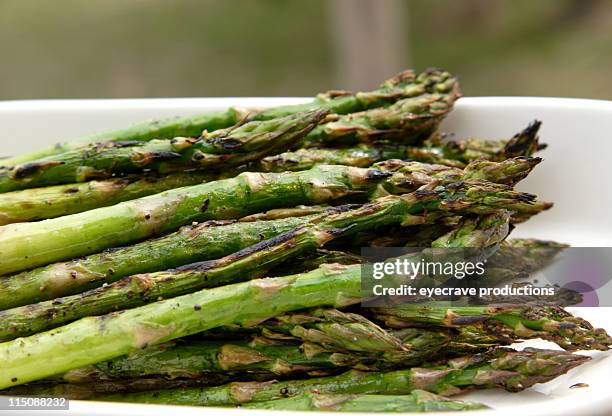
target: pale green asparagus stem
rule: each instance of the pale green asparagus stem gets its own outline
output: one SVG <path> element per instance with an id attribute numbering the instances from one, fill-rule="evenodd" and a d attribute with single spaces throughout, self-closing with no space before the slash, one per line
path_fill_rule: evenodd
<path id="1" fill-rule="evenodd" d="M 110 359 L 153 345 L 224 325 L 235 323 L 242 324 L 258 321 L 295 309 L 319 306 L 341 306 L 360 301 L 360 267 L 325 265 L 309 273 L 278 278 L 261 279 L 202 291 L 103 316 L 85 318 L 68 325 L 50 331 L 0 344 L 0 389 L 18 385 Z"/>
<path id="2" fill-rule="evenodd" d="M 192 172 L 188 173 L 176 173 L 160 177 L 156 175 L 131 176 L 83 183 L 78 183 L 30 189 L 5 193 L 0 193 L 0 225 L 22 222 L 27 222 L 64 216 L 102 207 L 109 206 L 122 202 L 158 193 L 167 190 L 180 187 L 194 185 L 219 179 L 219 175 L 207 173 Z"/>
<path id="3" fill-rule="evenodd" d="M 10 224 L 3 227 L 0 237 L 0 275 L 15 272 L 58 261 L 101 251 L 108 248 L 127 244 L 173 231 L 184 225 L 197 221 L 237 218 L 274 208 L 291 207 L 302 204 L 316 204 L 323 203 L 362 191 L 370 190 L 389 175 L 378 170 L 329 165 L 316 167 L 308 171 L 289 173 L 244 173 L 232 178 L 176 189 L 107 207 L 35 223 Z"/>
<path id="4" fill-rule="evenodd" d="M 137 306 L 161 297 L 167 298 L 184 294 L 191 291 L 247 279 L 268 272 L 273 266 L 306 252 L 311 251 L 340 236 L 395 223 L 414 222 L 413 214 L 423 211 L 448 210 L 469 213 L 472 209 L 482 214 L 492 212 L 477 228 L 502 228 L 497 232 L 471 241 L 489 245 L 491 238 L 496 242 L 507 234 L 509 213 L 497 211 L 498 201 L 506 205 L 511 197 L 520 201 L 521 195 L 502 186 L 483 185 L 479 183 L 473 186 L 468 185 L 463 188 L 454 188 L 447 192 L 417 192 L 400 196 L 387 196 L 356 209 L 351 206 L 332 209 L 330 214 L 324 214 L 311 220 L 300 227 L 217 260 L 194 264 L 175 270 L 130 276 L 114 283 L 82 294 L 64 297 L 36 304 L 0 311 L 0 340 L 6 340 L 39 332 L 85 316 L 98 315 L 120 309 Z M 472 234 L 476 227 L 470 227 Z"/>
<path id="5" fill-rule="evenodd" d="M 0 311 L 82 292 L 100 286 L 105 283 L 111 283 L 129 275 L 169 269 L 191 263 L 222 257 L 305 224 L 313 215 L 301 217 L 289 217 L 276 220 L 251 222 L 209 221 L 200 224 L 184 226 L 177 232 L 155 239 L 147 240 L 131 246 L 121 247 L 69 261 L 56 263 L 17 274 L 0 278 Z"/>

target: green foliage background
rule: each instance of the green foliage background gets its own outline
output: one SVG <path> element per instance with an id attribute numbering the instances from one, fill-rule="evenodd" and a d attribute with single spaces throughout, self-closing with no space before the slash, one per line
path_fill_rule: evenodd
<path id="1" fill-rule="evenodd" d="M 320 90 L 343 87 L 333 37 L 336 17 L 326 0 L 0 0 L 0 99 L 90 97 L 235 96 L 310 95 Z M 406 57 L 404 65 L 420 69 L 430 66 L 440 66 L 460 74 L 466 95 L 531 95 L 612 98 L 612 0 L 401 0 L 402 25 L 401 54 Z"/>

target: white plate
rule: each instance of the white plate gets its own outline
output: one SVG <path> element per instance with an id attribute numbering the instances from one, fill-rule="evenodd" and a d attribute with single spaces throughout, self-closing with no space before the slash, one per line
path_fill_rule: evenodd
<path id="1" fill-rule="evenodd" d="M 512 236 L 534 237 L 559 240 L 578 246 L 612 246 L 612 216 L 609 209 L 612 205 L 612 193 L 609 185 L 612 181 L 612 172 L 608 163 L 612 150 L 612 102 L 588 100 L 518 97 L 491 97 L 487 98 L 462 98 L 443 126 L 443 130 L 456 133 L 457 137 L 505 138 L 520 130 L 536 117 L 544 122 L 541 133 L 542 140 L 551 146 L 540 155 L 546 159 L 521 185 L 521 189 L 555 202 L 555 207 L 516 229 Z M 305 98 L 216 98 L 210 99 L 92 100 L 0 101 L 0 155 L 10 155 L 81 135 L 120 127 L 155 117 L 192 114 L 205 111 L 219 110 L 231 105 L 251 107 L 303 102 Z M 496 410 L 460 413 L 464 415 L 579 416 L 612 416 L 612 391 L 609 386 L 612 375 L 612 353 L 594 352 L 592 361 L 549 383 L 539 385 L 517 394 L 494 390 L 470 393 L 461 398 L 483 402 Z M 72 401 L 70 412 L 52 411 L 48 414 L 127 416 L 144 415 L 163 415 L 180 412 L 181 416 L 196 415 L 215 415 L 260 414 L 264 412 L 242 410 L 101 403 Z M 594 324 L 612 331 L 612 308 L 580 308 L 576 313 L 588 319 Z M 26 416 L 40 412 L 15 411 L 2 413 Z M 572 384 L 588 383 L 588 388 L 568 389 Z M 533 341 L 528 345 L 550 347 L 549 343 Z"/>

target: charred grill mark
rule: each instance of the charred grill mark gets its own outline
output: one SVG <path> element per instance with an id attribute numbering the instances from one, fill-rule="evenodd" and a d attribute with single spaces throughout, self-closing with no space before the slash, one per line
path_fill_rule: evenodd
<path id="1" fill-rule="evenodd" d="M 135 151 L 131 159 L 135 165 L 140 166 L 145 166 L 157 162 L 161 162 L 176 159 L 181 157 L 181 154 L 179 153 L 168 151 Z"/>
<path id="2" fill-rule="evenodd" d="M 105 147 L 114 147 L 118 148 L 136 146 L 141 146 L 145 143 L 143 141 L 139 141 L 134 140 L 130 141 L 117 141 L 109 142 L 101 144 L 99 145 L 103 145 Z"/>
<path id="3" fill-rule="evenodd" d="M 463 181 L 458 181 L 447 185 L 445 188 L 449 190 L 457 190 L 462 188 L 465 186 L 465 182 Z"/>
<path id="4" fill-rule="evenodd" d="M 325 214 L 331 215 L 333 214 L 337 214 L 353 210 L 362 207 L 362 205 L 360 204 L 345 204 L 341 205 L 327 208 L 322 212 Z"/>
<path id="5" fill-rule="evenodd" d="M 150 154 L 151 160 L 152 162 L 156 162 L 170 160 L 181 157 L 181 154 L 179 153 L 167 151 L 158 151 L 156 152 L 151 152 Z"/>
<path id="6" fill-rule="evenodd" d="M 525 135 L 531 137 L 535 136 L 538 132 L 542 124 L 543 123 L 539 120 L 534 120 L 520 133 L 518 134 L 523 135 Z"/>
<path id="7" fill-rule="evenodd" d="M 417 189 L 413 194 L 419 199 L 423 199 L 429 197 L 433 197 L 437 195 L 439 193 L 434 190 L 424 189 Z"/>
<path id="8" fill-rule="evenodd" d="M 179 271 L 193 271 L 204 272 L 221 265 L 228 264 L 248 256 L 257 252 L 266 250 L 278 245 L 290 242 L 290 240 L 294 238 L 299 234 L 300 228 L 294 228 L 294 229 L 279 235 L 252 245 L 220 259 L 203 261 L 182 266 L 172 270 Z"/>
<path id="9" fill-rule="evenodd" d="M 366 181 L 370 181 L 377 182 L 390 177 L 393 174 L 390 172 L 384 172 L 379 170 L 373 169 L 369 169 L 365 175 L 365 179 Z"/>
<path id="10" fill-rule="evenodd" d="M 535 120 L 527 126 L 524 130 L 514 135 L 504 147 L 503 152 L 509 156 L 516 155 L 516 156 L 527 153 L 532 153 L 534 145 L 536 151 L 540 145 L 536 144 L 538 139 L 537 134 L 541 126 L 541 121 Z"/>
<path id="11" fill-rule="evenodd" d="M 487 320 L 489 316 L 483 315 L 475 315 L 473 316 L 455 316 L 449 317 L 449 322 L 451 325 L 455 325 L 459 326 L 464 325 L 470 325 L 482 322 Z"/>
<path id="12" fill-rule="evenodd" d="M 200 161 L 205 158 L 205 154 L 201 151 L 200 150 L 196 150 L 193 154 L 192 156 L 192 160 L 196 161 Z"/>
<path id="13" fill-rule="evenodd" d="M 354 223 L 342 228 L 335 227 L 331 228 L 327 228 L 326 227 L 325 232 L 332 236 L 334 238 L 336 238 L 347 232 L 357 226 L 358 225 Z"/>
<path id="14" fill-rule="evenodd" d="M 243 143 L 241 140 L 229 137 L 215 137 L 212 141 L 213 145 L 222 149 L 227 150 L 233 151 L 239 149 L 243 147 Z"/>
<path id="15" fill-rule="evenodd" d="M 72 187 L 65 189 L 63 192 L 67 194 L 71 194 L 78 193 L 79 191 L 78 187 Z"/>
<path id="16" fill-rule="evenodd" d="M 80 176 L 79 181 L 88 182 L 86 181 L 101 179 L 106 179 L 111 176 L 110 172 L 103 170 L 98 170 L 94 168 L 85 168 L 80 171 Z"/>
<path id="17" fill-rule="evenodd" d="M 50 162 L 34 162 L 28 163 L 18 166 L 14 169 L 13 176 L 14 179 L 23 179 L 36 174 L 48 168 L 65 164 L 65 162 L 59 161 L 52 161 Z"/>
<path id="18" fill-rule="evenodd" d="M 519 192 L 521 193 L 518 193 L 517 198 L 519 201 L 528 203 L 532 203 L 536 200 L 537 196 L 533 194 L 523 192 Z"/>
<path id="19" fill-rule="evenodd" d="M 201 208 L 200 206 L 200 211 L 202 212 L 206 212 L 210 204 L 210 200 L 211 199 L 207 198 L 203 201 Z"/>

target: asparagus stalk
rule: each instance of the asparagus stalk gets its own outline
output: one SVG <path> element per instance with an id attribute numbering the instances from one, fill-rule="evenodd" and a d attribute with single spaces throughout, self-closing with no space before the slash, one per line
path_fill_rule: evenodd
<path id="1" fill-rule="evenodd" d="M 197 292 L 104 316 L 89 317 L 50 331 L 0 344 L 0 389 L 29 382 L 124 355 L 151 345 L 155 345 L 228 324 L 242 324 L 264 320 L 272 316 L 300 308 L 322 306 L 343 306 L 360 301 L 360 267 L 356 266 L 325 265 L 309 273 L 275 278 L 260 279 Z"/>
<path id="2" fill-rule="evenodd" d="M 473 216 L 459 217 L 457 224 L 451 226 L 443 221 L 449 218 L 454 218 L 454 216 L 439 217 L 446 214 L 441 212 L 431 212 L 423 216 L 415 216 L 423 218 L 416 220 L 422 225 L 417 225 L 404 227 L 396 226 L 395 235 L 378 238 L 373 238 L 383 227 L 376 227 L 371 231 L 357 231 L 349 237 L 354 245 L 369 244 L 373 246 L 418 247 L 428 247 L 434 245 L 434 247 L 485 247 L 500 243 L 506 237 L 510 230 L 509 223 L 509 211 L 501 210 L 486 216 Z M 323 253 L 316 253 L 299 260 L 300 265 L 292 267 L 298 271 L 310 270 L 326 262 L 338 262 L 347 264 L 364 262 L 364 258 L 347 252 L 335 250 L 329 251 L 319 249 Z M 340 246 L 342 249 L 342 240 L 349 240 L 340 236 Z M 282 263 L 279 268 L 287 267 Z M 334 242 L 330 242 L 329 246 L 334 246 Z M 554 254 L 550 253 L 549 257 Z"/>
<path id="3" fill-rule="evenodd" d="M 416 97 L 425 94 L 442 94 L 451 92 L 455 95 L 459 95 L 457 79 L 449 73 L 440 69 L 430 68 L 417 75 L 411 70 L 404 71 L 383 82 L 378 89 L 370 92 L 364 92 L 352 93 L 345 91 L 332 90 L 324 94 L 320 94 L 312 103 L 300 104 L 292 106 L 284 106 L 268 109 L 253 116 L 254 119 L 266 119 L 280 117 L 300 111 L 305 111 L 315 108 L 324 108 L 335 114 L 346 114 L 384 106 L 405 98 Z"/>
<path id="4" fill-rule="evenodd" d="M 443 141 L 444 137 L 434 135 L 421 146 L 408 148 L 406 158 L 417 161 L 458 167 L 462 167 L 474 160 L 483 160 L 499 161 L 514 157 L 524 156 L 528 157 L 547 146 L 539 143 L 538 133 L 541 126 L 541 121 L 535 120 L 520 132 L 516 134 L 509 140 L 503 140 L 495 141 L 491 140 L 469 139 L 458 141 Z"/>
<path id="5" fill-rule="evenodd" d="M 453 400 L 421 390 L 416 390 L 407 395 L 376 395 L 318 394 L 309 393 L 289 398 L 245 404 L 241 407 L 252 409 L 306 411 L 372 412 L 432 412 L 477 410 L 489 408 L 482 404 Z"/>
<path id="6" fill-rule="evenodd" d="M 347 315 L 350 321 L 316 322 L 319 327 L 326 325 L 338 327 L 341 333 L 333 335 L 333 341 L 309 327 L 310 333 L 294 322 L 266 321 L 261 329 L 257 326 L 248 340 L 209 340 L 162 345 L 153 347 L 108 361 L 70 371 L 61 376 L 61 380 L 73 383 L 89 383 L 98 380 L 137 379 L 150 377 L 179 378 L 198 378 L 217 373 L 244 378 L 255 379 L 293 376 L 302 374 L 319 375 L 348 368 L 373 369 L 395 368 L 420 364 L 437 356 L 438 352 L 456 336 L 461 339 L 459 332 L 442 328 L 431 330 L 424 329 L 396 331 L 397 335 L 381 328 L 359 315 L 343 313 L 336 310 L 328 310 L 326 314 Z M 298 315 L 301 322 L 327 319 L 324 317 L 314 317 L 317 311 Z M 478 340 L 475 336 L 470 341 L 476 351 Z M 290 319 L 284 316 L 278 319 Z"/>
<path id="7" fill-rule="evenodd" d="M 377 184 L 386 179 L 391 173 L 336 165 L 322 165 L 307 171 L 292 173 L 244 173 L 234 178 L 167 191 L 163 193 L 126 202 L 113 206 L 36 223 L 7 225 L 0 237 L 0 275 L 27 269 L 67 258 L 80 256 L 175 230 L 182 225 L 197 221 L 234 218 L 275 208 L 322 203 L 353 194 L 357 191 L 371 192 L 373 197 L 391 192 L 403 193 L 411 191 L 423 184 L 433 186 L 436 180 L 426 175 L 436 175 L 451 178 L 446 181 L 451 183 L 454 177 L 439 167 L 417 164 L 401 168 L 379 192 L 373 192 Z M 528 203 L 520 202 L 509 208 L 523 215 L 532 215 L 549 208 L 551 204 L 533 201 L 533 197 L 522 193 Z M 487 175 L 493 178 L 499 177 L 491 166 L 487 166 Z M 523 163 L 524 169 L 532 169 L 531 164 Z M 498 165 L 500 169 L 507 169 L 505 162 Z M 48 235 L 54 235 L 56 241 L 50 241 Z"/>
<path id="8" fill-rule="evenodd" d="M 474 182 L 483 181 L 490 181 L 496 183 L 502 183 L 513 184 L 526 176 L 542 160 L 538 158 L 516 158 L 506 160 L 502 162 L 477 162 L 463 170 L 457 170 L 440 165 L 421 164 L 417 162 L 404 162 L 397 160 L 392 160 L 378 163 L 373 166 L 384 171 L 395 171 L 394 175 L 379 186 L 373 196 L 378 196 L 390 193 L 394 194 L 407 192 L 417 186 L 441 184 L 447 185 L 466 180 Z M 535 201 L 531 204 L 513 207 L 506 207 L 514 212 L 512 220 L 513 223 L 523 222 L 531 217 L 551 208 L 554 204 L 544 201 Z"/>
<path id="9" fill-rule="evenodd" d="M 337 376 L 298 380 L 258 382 L 235 382 L 216 387 L 200 388 L 171 389 L 120 395 L 109 395 L 101 400 L 128 402 L 186 405 L 223 406 L 282 399 L 309 393 L 326 394 L 365 394 L 396 395 L 409 394 L 416 389 L 449 396 L 476 389 L 500 387 L 510 391 L 519 391 L 538 383 L 546 382 L 589 360 L 589 357 L 571 354 L 563 351 L 549 350 L 540 350 L 529 348 L 519 352 L 503 348 L 497 348 L 488 352 L 454 359 L 443 365 L 422 368 L 416 367 L 409 369 L 387 372 L 362 372 L 353 370 Z"/>
<path id="10" fill-rule="evenodd" d="M 329 145 L 363 143 L 390 142 L 401 142 L 407 144 L 418 144 L 433 133 L 447 113 L 451 111 L 455 101 L 458 97 L 457 86 L 449 84 L 447 91 L 434 94 L 427 94 L 398 101 L 389 107 L 377 108 L 347 115 L 334 117 L 332 121 L 318 127 L 306 135 L 302 143 L 304 147 L 316 147 Z"/>
<path id="11" fill-rule="evenodd" d="M 477 305 L 461 306 L 457 302 L 439 301 L 421 303 L 408 303 L 388 308 L 371 308 L 374 317 L 388 327 L 395 328 L 402 328 L 420 325 L 458 327 L 468 326 L 481 333 L 489 333 L 501 339 L 505 337 L 512 339 L 540 338 L 552 341 L 567 350 L 591 349 L 607 351 L 612 345 L 612 339 L 603 329 L 595 328 L 582 318 L 576 317 L 558 306 L 550 305 L 508 304 Z"/>
<path id="12" fill-rule="evenodd" d="M 300 254 L 317 248 L 339 236 L 392 223 L 414 222 L 413 213 L 432 210 L 468 212 L 475 210 L 479 213 L 493 212 L 495 219 L 489 222 L 499 227 L 498 207 L 513 202 L 522 203 L 523 195 L 500 185 L 484 185 L 479 183 L 474 186 L 468 185 L 463 188 L 455 187 L 449 191 L 421 192 L 399 196 L 387 196 L 357 209 L 336 208 L 337 213 L 316 217 L 300 227 L 217 260 L 194 264 L 170 271 L 129 276 L 111 284 L 81 294 L 64 297 L 36 304 L 0 311 L 0 340 L 7 340 L 36 333 L 86 316 L 97 315 L 144 304 L 162 297 L 167 298 L 184 294 L 192 291 L 259 276 L 281 262 Z M 502 220 L 507 224 L 507 215 L 501 215 Z M 505 236 L 502 229 L 495 237 Z"/>
<path id="13" fill-rule="evenodd" d="M 409 328 L 397 331 L 383 329 L 361 315 L 330 309 L 318 309 L 284 315 L 265 321 L 248 332 L 248 338 L 235 340 L 211 340 L 208 333 L 204 333 L 205 340 L 166 343 L 108 361 L 69 371 L 60 377 L 62 381 L 81 384 L 99 381 L 131 379 L 135 380 L 159 377 L 170 379 L 196 379 L 219 373 L 228 376 L 261 380 L 279 377 L 296 376 L 302 374 L 319 375 L 349 368 L 380 371 L 418 365 L 439 357 L 451 356 L 448 350 L 459 346 L 462 352 L 481 352 L 504 341 L 496 339 L 486 334 L 446 328 Z M 226 334 L 236 332 L 236 328 L 220 328 Z"/>
<path id="14" fill-rule="evenodd" d="M 47 380 L 18 386 L 0 391 L 0 396 L 53 397 L 59 397 L 71 400 L 83 400 L 92 399 L 97 396 L 120 393 L 128 393 L 161 389 L 214 386 L 230 381 L 230 378 L 220 373 L 208 373 L 205 377 L 195 378 L 168 379 L 157 377 L 130 379 L 96 380 L 91 382 L 77 383 L 70 383 Z"/>
<path id="15" fill-rule="evenodd" d="M 62 380 L 74 383 L 89 383 L 97 380 L 134 379 L 151 377 L 178 378 L 197 378 L 220 372 L 227 375 L 261 379 L 266 378 L 294 376 L 304 373 L 319 375 L 348 367 L 371 371 L 381 371 L 419 365 L 440 358 L 482 352 L 492 347 L 515 342 L 523 338 L 507 333 L 498 334 L 469 326 L 404 328 L 397 330 L 381 327 L 365 317 L 368 309 L 352 308 L 357 312 L 349 312 L 326 308 L 317 308 L 284 314 L 246 328 L 229 327 L 221 328 L 221 334 L 235 334 L 240 329 L 245 337 L 233 341 L 210 339 L 210 334 L 203 333 L 203 340 L 168 343 L 90 366 L 69 371 L 62 376 Z"/>
<path id="16" fill-rule="evenodd" d="M 110 247 L 116 247 L 177 230 L 181 226 L 197 221 L 236 218 L 275 208 L 290 207 L 302 204 L 320 204 L 349 195 L 370 190 L 389 175 L 378 170 L 329 165 L 316 167 L 308 171 L 289 173 L 244 173 L 232 178 L 176 189 L 107 207 L 35 223 L 10 224 L 5 226 L 0 234 L 0 275 L 15 272 L 58 261 L 101 251 Z"/>
<path id="17" fill-rule="evenodd" d="M 147 240 L 131 246 L 121 247 L 73 260 L 53 264 L 0 279 L 0 310 L 8 309 L 78 293 L 109 283 L 131 275 L 169 269 L 191 263 L 222 257 L 305 224 L 315 216 L 281 218 L 277 220 L 250 222 L 217 221 L 213 220 L 199 224 L 184 226 L 178 231 L 156 239 Z"/>
<path id="18" fill-rule="evenodd" d="M 386 105 L 403 98 L 417 96 L 422 94 L 448 90 L 449 85 L 456 85 L 456 80 L 449 72 L 433 69 L 429 69 L 419 74 L 409 70 L 400 73 L 381 84 L 378 89 L 372 91 L 352 93 L 345 91 L 330 91 L 319 95 L 309 103 L 276 107 L 256 112 L 238 108 L 230 108 L 224 111 L 207 113 L 184 117 L 150 121 L 127 128 L 83 137 L 71 142 L 59 143 L 51 147 L 1 160 L 4 166 L 13 166 L 76 149 L 88 144 L 112 141 L 145 141 L 162 138 L 168 139 L 181 136 L 192 137 L 200 135 L 203 130 L 213 131 L 231 126 L 248 117 L 255 120 L 266 120 L 320 108 L 326 109 L 335 114 L 345 114 Z"/>
<path id="19" fill-rule="evenodd" d="M 468 339 L 464 341 L 458 331 L 451 334 L 446 329 L 426 330 L 402 330 L 400 335 L 391 334 L 360 315 L 333 310 L 316 309 L 305 314 L 296 313 L 268 320 L 259 326 L 264 329 L 263 335 L 276 340 L 272 347 L 269 340 L 262 344 L 262 338 L 256 338 L 248 346 L 232 344 L 216 344 L 193 347 L 162 348 L 157 352 L 144 352 L 97 365 L 92 369 L 81 369 L 66 374 L 65 379 L 78 382 L 87 381 L 92 374 L 103 372 L 103 377 L 140 377 L 154 375 L 174 376 L 181 375 L 198 375 L 202 371 L 235 370 L 265 371 L 280 375 L 301 371 L 321 370 L 349 365 L 363 368 L 418 364 L 431 357 L 452 339 L 465 350 L 475 351 L 489 345 L 496 340 L 488 334 L 480 338 L 472 331 L 468 333 Z M 480 233 L 484 230 L 503 227 L 509 216 L 495 212 L 489 221 L 482 220 L 476 228 L 471 228 L 473 233 Z M 295 345 L 279 352 L 275 349 L 280 341 L 288 341 L 288 334 L 302 344 L 299 348 Z M 469 240 L 484 246 L 494 244 L 506 235 L 498 234 L 494 237 Z M 328 218 L 323 221 L 329 226 L 343 225 L 337 215 L 334 223 Z M 373 207 L 365 207 L 362 211 L 371 212 Z M 467 232 L 458 236 L 464 240 Z M 163 373 L 165 367 L 170 373 Z M 279 338 L 279 331 L 284 334 Z"/>
<path id="20" fill-rule="evenodd" d="M 455 168 L 442 165 L 417 162 L 409 162 L 396 159 L 388 160 L 374 164 L 373 167 L 388 172 L 392 172 L 397 175 L 385 183 L 388 189 L 392 188 L 393 193 L 414 189 L 414 187 L 438 181 L 446 184 L 462 180 L 484 180 L 495 183 L 514 185 L 527 176 L 543 159 L 535 157 L 516 157 L 497 162 L 482 160 L 471 161 L 464 169 Z"/>
<path id="21" fill-rule="evenodd" d="M 169 140 L 154 140 L 147 142 L 112 142 L 91 145 L 87 147 L 36 161 L 8 168 L 0 168 L 0 193 L 22 189 L 108 178 L 115 174 L 125 174 L 141 172 L 145 169 L 163 173 L 188 169 L 220 169 L 240 165 L 285 150 L 310 131 L 326 116 L 326 110 L 313 110 L 267 121 L 253 121 L 209 133 L 205 132 L 198 138 L 185 138 L 179 137 Z"/>
<path id="22" fill-rule="evenodd" d="M 346 265 L 363 263 L 364 259 L 362 256 L 346 251 L 322 249 L 318 249 L 314 251 L 294 258 L 271 269 L 270 276 L 276 276 L 306 272 L 315 269 L 323 264 L 330 263 L 337 263 Z M 352 234 L 347 238 L 352 238 Z"/>
<path id="23" fill-rule="evenodd" d="M 309 206 L 301 205 L 290 208 L 286 208 L 274 209 L 259 213 L 246 216 L 239 219 L 240 222 L 249 222 L 262 221 L 275 220 L 293 217 L 300 217 L 309 216 L 313 214 L 319 214 L 326 210 L 330 206 L 322 205 L 313 205 Z"/>
<path id="24" fill-rule="evenodd" d="M 277 340 L 254 336 L 250 341 L 202 341 L 176 345 L 168 344 L 150 348 L 108 361 L 69 371 L 62 376 L 63 380 L 72 383 L 89 383 L 102 380 L 140 379 L 150 377 L 162 377 L 168 379 L 196 379 L 219 373 L 229 376 L 253 377 L 262 378 L 303 374 L 313 371 L 327 371 L 353 367 L 360 362 L 361 356 L 312 348 L 307 353 L 303 351 L 303 346 L 296 342 Z"/>
<path id="25" fill-rule="evenodd" d="M 427 140 L 424 145 L 414 146 L 399 144 L 376 146 L 362 144 L 353 147 L 337 148 L 302 148 L 292 152 L 286 152 L 276 155 L 263 158 L 257 165 L 259 170 L 272 172 L 306 170 L 317 164 L 337 164 L 360 167 L 366 167 L 378 162 L 389 159 L 407 159 L 462 168 L 476 161 L 496 161 L 500 162 L 505 159 L 517 157 L 529 157 L 537 150 L 541 150 L 544 145 L 539 145 L 537 133 L 540 126 L 539 122 L 535 122 L 509 140 L 491 141 L 482 141 L 471 139 L 461 142 L 453 142 L 443 143 L 439 137 L 435 136 Z M 323 126 L 316 129 L 324 129 Z"/>
<path id="26" fill-rule="evenodd" d="M 219 175 L 196 172 L 188 173 L 175 173 L 160 177 L 156 175 L 132 176 L 95 181 L 30 189 L 5 193 L 0 193 L 0 225 L 22 222 L 26 222 L 58 217 L 116 204 L 122 202 L 158 193 L 170 189 L 193 185 L 219 179 Z"/>
<path id="27" fill-rule="evenodd" d="M 70 142 L 61 142 L 49 147 L 27 153 L 4 159 L 0 163 L 4 166 L 15 166 L 80 148 L 92 143 L 110 142 L 143 141 L 160 138 L 171 138 L 181 136 L 199 136 L 203 130 L 215 130 L 228 127 L 237 123 L 248 115 L 248 110 L 233 107 L 224 111 L 207 113 L 183 117 L 176 117 L 158 120 L 154 120 L 134 125 L 128 128 L 116 130 L 85 136 Z"/>
<path id="28" fill-rule="evenodd" d="M 462 247 L 481 248 L 491 246 L 504 240 L 510 232 L 510 212 L 501 210 L 490 215 L 480 216 L 465 216 L 454 229 L 443 235 L 432 242 L 431 246 L 437 248 L 447 248 Z"/>
<path id="29" fill-rule="evenodd" d="M 335 164 L 360 167 L 367 167 L 376 162 L 388 159 L 400 159 L 404 157 L 404 145 L 375 147 L 361 144 L 360 146 L 344 148 L 302 148 L 292 152 L 286 152 L 276 155 L 264 157 L 257 165 L 257 168 L 262 171 L 271 172 L 296 171 L 308 169 L 318 164 Z"/>

